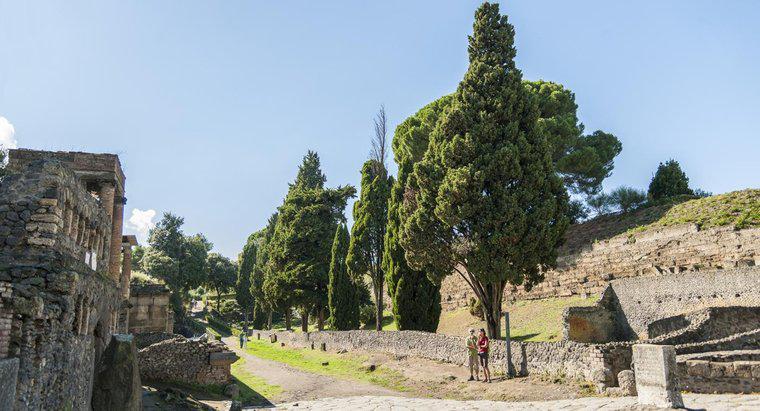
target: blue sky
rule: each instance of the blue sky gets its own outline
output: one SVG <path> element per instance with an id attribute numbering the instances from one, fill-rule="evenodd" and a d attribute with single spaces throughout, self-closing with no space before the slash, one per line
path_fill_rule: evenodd
<path id="1" fill-rule="evenodd" d="M 162 212 L 169 210 L 186 218 L 187 233 L 203 232 L 225 256 L 235 257 L 249 234 L 263 226 L 284 195 L 305 150 L 318 150 L 329 185 L 358 184 L 360 167 L 369 152 L 373 116 L 380 104 L 386 105 L 391 129 L 428 102 L 455 89 L 467 66 L 466 43 L 478 1 L 293 1 L 289 2 L 219 1 L 0 1 L 0 117 L 0 143 L 40 149 L 119 153 L 127 178 L 127 219 L 134 210 Z M 658 163 L 673 157 L 681 163 L 694 186 L 718 193 L 760 185 L 760 145 L 758 127 L 760 111 L 760 3 L 753 1 L 651 1 L 641 2 L 513 0 L 501 4 L 516 29 L 517 63 L 526 78 L 557 81 L 575 91 L 581 119 L 589 132 L 600 128 L 619 136 L 624 147 L 605 186 L 608 190 L 623 184 L 645 189 Z M 132 232 L 145 225 L 149 212 L 129 225 Z"/>

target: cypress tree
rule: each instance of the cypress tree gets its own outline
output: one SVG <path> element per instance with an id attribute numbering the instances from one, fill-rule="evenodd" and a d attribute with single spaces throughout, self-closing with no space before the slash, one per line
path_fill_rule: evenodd
<path id="1" fill-rule="evenodd" d="M 359 200 L 355 203 L 353 212 L 354 220 L 347 259 L 349 272 L 353 278 L 358 279 L 367 274 L 371 277 L 376 308 L 376 330 L 382 330 L 382 325 L 384 302 L 384 272 L 382 267 L 383 255 L 383 244 L 387 222 L 390 182 L 385 167 L 376 160 L 372 159 L 364 163 L 361 173 L 361 191 Z"/>
<path id="2" fill-rule="evenodd" d="M 259 241 L 258 232 L 249 236 L 241 252 L 238 257 L 238 268 L 237 277 L 235 285 L 235 298 L 242 310 L 249 313 L 251 321 L 255 313 L 254 306 L 254 299 L 251 293 L 251 277 L 254 266 L 256 262 L 257 246 Z"/>
<path id="3" fill-rule="evenodd" d="M 556 249 L 567 226 L 568 195 L 552 164 L 552 149 L 538 124 L 538 106 L 522 83 L 521 73 L 515 66 L 514 29 L 499 12 L 499 5 L 486 2 L 476 12 L 472 35 L 469 39 L 469 68 L 454 94 L 452 103 L 436 126 L 422 160 L 415 165 L 406 188 L 408 194 L 403 206 L 401 240 L 411 267 L 425 272 L 436 281 L 456 271 L 472 288 L 483 308 L 489 336 L 497 339 L 500 335 L 501 304 L 506 283 L 532 285 L 541 280 L 541 270 L 556 263 Z"/>
<path id="4" fill-rule="evenodd" d="M 391 300 L 394 319 L 399 330 L 418 330 L 435 332 L 439 323 L 441 309 L 440 300 L 440 284 L 430 280 L 424 272 L 410 268 L 406 260 L 405 253 L 399 238 L 402 221 L 401 207 L 404 199 L 404 188 L 415 163 L 421 160 L 428 145 L 429 136 L 444 108 L 450 104 L 451 96 L 446 96 L 429 104 L 399 125 L 396 129 L 392 143 L 394 158 L 398 166 L 398 176 L 392 184 L 388 206 L 388 221 L 384 244 L 385 250 L 383 262 L 388 290 Z"/>
<path id="5" fill-rule="evenodd" d="M 344 330 L 359 329 L 359 305 L 356 286 L 347 271 L 346 260 L 350 239 L 349 233 L 345 224 L 340 224 L 336 231 L 332 247 L 330 268 L 329 275 L 328 302 L 330 317 L 329 321 L 332 327 L 337 330 Z"/>
<path id="6" fill-rule="evenodd" d="M 677 161 L 671 159 L 664 163 L 660 163 L 656 172 L 650 183 L 648 190 L 648 195 L 652 200 L 656 200 L 681 195 L 693 195 L 694 193 L 689 187 L 689 180 Z"/>

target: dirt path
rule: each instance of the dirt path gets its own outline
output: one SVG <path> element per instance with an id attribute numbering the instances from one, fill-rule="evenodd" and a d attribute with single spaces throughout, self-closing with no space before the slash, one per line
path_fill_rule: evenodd
<path id="1" fill-rule="evenodd" d="M 386 395 L 395 396 L 404 395 L 396 391 L 362 382 L 341 380 L 328 376 L 302 371 L 285 364 L 260 358 L 246 353 L 240 349 L 237 337 L 227 337 L 222 340 L 239 356 L 245 359 L 245 368 L 251 373 L 264 379 L 270 384 L 277 385 L 283 388 L 283 392 L 274 398 L 268 398 L 269 402 L 276 403 L 316 399 L 330 397 L 344 397 L 370 395 L 381 396 Z"/>

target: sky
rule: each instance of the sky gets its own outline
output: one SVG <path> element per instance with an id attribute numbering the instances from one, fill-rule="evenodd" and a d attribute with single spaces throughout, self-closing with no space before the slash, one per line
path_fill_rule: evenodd
<path id="1" fill-rule="evenodd" d="M 467 42 L 478 1 L 178 1 L 0 1 L 0 146 L 38 149 L 118 153 L 126 175 L 126 229 L 144 242 L 149 228 L 168 210 L 185 218 L 185 233 L 203 232 L 220 253 L 235 259 L 249 235 L 264 226 L 268 217 L 281 202 L 306 150 L 318 151 L 329 186 L 360 183 L 359 169 L 369 154 L 373 117 L 382 103 L 387 110 L 390 130 L 430 101 L 454 90 L 467 68 Z M 760 2 L 750 0 L 723 2 L 688 0 L 622 2 L 513 0 L 500 4 L 516 30 L 517 64 L 526 79 L 543 79 L 561 83 L 575 92 L 580 118 L 589 132 L 599 129 L 615 134 L 624 146 L 604 189 L 625 185 L 645 189 L 660 161 L 678 159 L 694 187 L 717 193 L 760 186 L 760 23 Z"/>

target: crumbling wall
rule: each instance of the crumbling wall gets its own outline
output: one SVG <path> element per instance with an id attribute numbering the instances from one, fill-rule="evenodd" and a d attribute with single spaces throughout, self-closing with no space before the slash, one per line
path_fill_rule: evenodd
<path id="1" fill-rule="evenodd" d="M 89 409 L 94 364 L 108 341 L 119 299 L 118 287 L 108 274 L 111 227 L 111 219 L 70 170 L 56 160 L 31 161 L 0 181 L 0 283 L 10 284 L 11 293 L 1 292 L 3 311 L 12 313 L 7 356 L 19 358 L 19 366 L 15 409 Z"/>
<path id="2" fill-rule="evenodd" d="M 148 332 L 159 332 L 172 333 L 174 320 L 173 313 L 169 303 L 170 296 L 170 292 L 164 285 L 158 284 L 134 284 L 130 286 L 130 293 L 129 302 L 130 308 L 129 317 L 129 333 L 138 334 Z"/>
<path id="3" fill-rule="evenodd" d="M 704 354 L 683 355 L 678 357 L 677 364 L 678 382 L 681 390 L 698 393 L 742 393 L 746 394 L 760 392 L 760 349 L 750 351 L 732 351 L 712 352 Z"/>
<path id="4" fill-rule="evenodd" d="M 232 382 L 231 366 L 238 358 L 232 351 L 228 350 L 224 343 L 217 341 L 207 341 L 205 337 L 197 339 L 188 339 L 177 334 L 174 338 L 161 341 L 139 350 L 138 355 L 141 380 L 152 382 L 175 382 L 206 385 L 221 385 Z"/>
<path id="5" fill-rule="evenodd" d="M 639 277 L 665 276 L 678 273 L 697 272 L 760 265 L 760 228 L 736 230 L 731 226 L 701 229 L 694 223 L 649 230 L 632 234 L 621 234 L 611 238 L 586 245 L 560 248 L 556 269 L 545 272 L 545 280 L 528 291 L 523 287 L 507 286 L 505 304 L 510 298 L 521 299 L 534 299 L 596 294 L 601 293 L 609 282 L 615 279 Z M 467 306 L 469 298 L 476 296 L 458 275 L 450 275 L 443 281 L 441 290 L 443 310 L 450 310 Z M 566 237 L 581 236 L 583 230 L 589 231 L 593 221 L 581 227 L 575 227 L 568 231 Z"/>

